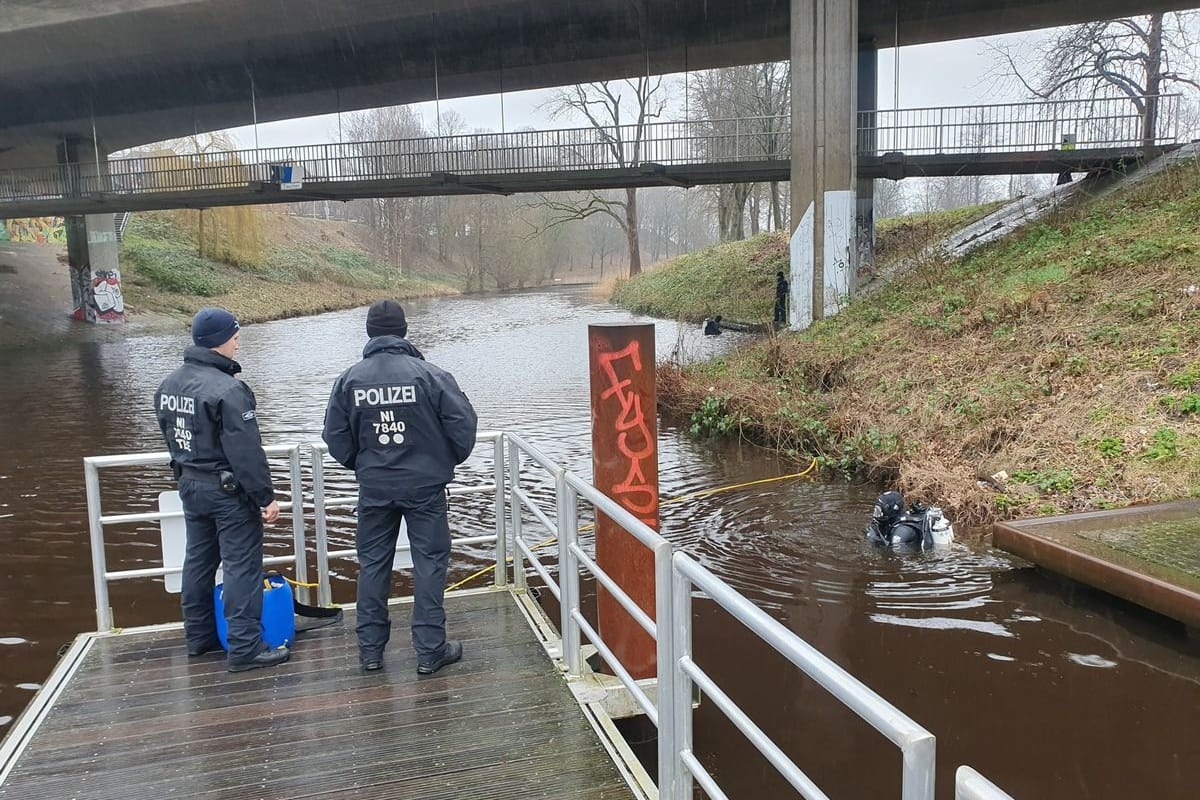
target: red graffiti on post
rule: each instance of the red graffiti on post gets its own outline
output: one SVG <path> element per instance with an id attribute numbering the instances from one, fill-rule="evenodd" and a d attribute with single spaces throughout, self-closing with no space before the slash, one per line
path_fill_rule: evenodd
<path id="1" fill-rule="evenodd" d="M 622 378 L 617 369 L 618 362 L 628 360 L 629 367 L 634 373 L 643 371 L 639 343 L 636 339 L 622 350 L 599 354 L 598 361 L 608 380 L 608 386 L 601 395 L 602 401 L 615 397 L 621 408 L 615 422 L 618 452 L 629 461 L 626 478 L 612 487 L 612 496 L 649 526 L 657 528 L 657 513 L 659 502 L 657 486 L 646 479 L 643 463 L 656 457 L 656 442 L 652 436 L 644 413 L 641 396 L 630 390 L 632 378 Z"/>

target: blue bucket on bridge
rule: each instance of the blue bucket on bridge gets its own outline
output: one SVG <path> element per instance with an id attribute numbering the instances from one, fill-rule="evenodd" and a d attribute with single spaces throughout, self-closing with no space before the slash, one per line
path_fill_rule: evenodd
<path id="1" fill-rule="evenodd" d="M 284 645 L 291 645 L 295 638 L 294 600 L 291 587 L 283 577 L 278 575 L 268 575 L 264 580 L 262 615 L 262 637 L 265 644 L 272 649 Z M 223 596 L 223 584 L 217 584 L 214 590 L 214 599 L 217 633 L 222 647 L 228 651 L 228 628 L 224 613 Z"/>
<path id="2" fill-rule="evenodd" d="M 271 182 L 277 184 L 288 183 L 292 183 L 293 167 L 290 163 L 278 163 L 270 165 L 270 174 Z"/>

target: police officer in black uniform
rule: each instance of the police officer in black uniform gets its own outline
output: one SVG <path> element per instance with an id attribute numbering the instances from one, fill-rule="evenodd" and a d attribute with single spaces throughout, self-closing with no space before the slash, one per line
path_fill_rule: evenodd
<path id="1" fill-rule="evenodd" d="M 425 361 L 419 350 L 406 340 L 407 322 L 401 305 L 385 299 L 370 306 L 365 324 L 369 338 L 360 362 L 343 373 L 334 384 L 326 412 L 323 436 L 331 455 L 345 467 L 355 470 L 359 484 L 358 524 L 356 541 L 359 566 L 357 589 L 357 629 L 361 667 L 366 671 L 380 670 L 390 631 L 387 603 L 392 580 L 391 571 L 401 520 L 406 521 L 412 554 L 414 594 L 411 637 L 418 660 L 417 673 L 427 675 L 462 658 L 462 642 L 447 639 L 443 603 L 450 546 L 445 487 L 453 478 L 454 468 L 467 459 L 476 444 L 477 414 L 451 374 Z"/>
<path id="2" fill-rule="evenodd" d="M 222 308 L 206 308 L 197 313 L 192 322 L 193 345 L 184 350 L 184 364 L 162 382 L 154 399 L 157 418 L 172 459 L 185 515 L 187 542 L 182 578 L 182 607 L 189 655 L 197 656 L 220 648 L 214 612 L 215 571 L 221 565 L 224 576 L 224 609 L 228 627 L 228 671 L 235 672 L 276 665 L 289 659 L 288 648 L 268 649 L 262 639 L 262 562 L 263 522 L 273 522 L 280 516 L 256 419 L 256 399 L 247 384 L 235 377 L 242 368 L 234 359 L 238 351 L 239 325 L 233 314 Z"/>

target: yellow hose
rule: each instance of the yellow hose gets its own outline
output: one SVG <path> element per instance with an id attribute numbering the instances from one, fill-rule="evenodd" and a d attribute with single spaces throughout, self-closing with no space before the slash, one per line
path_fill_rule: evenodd
<path id="1" fill-rule="evenodd" d="M 813 471 L 817 465 L 817 459 L 813 458 L 809 466 L 801 472 L 703 490 L 662 501 L 659 506 L 669 505 L 692 499 L 701 498 L 733 490 L 790 479 L 804 477 Z M 446 591 L 452 591 L 494 570 L 495 565 L 490 565 L 447 587 Z M 535 551 L 556 541 L 556 537 L 552 537 L 534 546 L 531 550 Z M 595 527 L 593 522 L 579 528 L 580 532 L 590 530 Z M 508 557 L 505 563 L 512 563 L 512 557 Z"/>

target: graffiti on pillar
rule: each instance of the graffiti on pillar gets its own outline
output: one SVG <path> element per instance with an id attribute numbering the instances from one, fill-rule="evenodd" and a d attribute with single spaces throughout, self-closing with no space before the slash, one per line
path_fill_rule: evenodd
<path id="1" fill-rule="evenodd" d="M 874 233 L 873 202 L 868 199 L 860 199 L 857 205 L 856 222 L 856 241 L 858 260 L 857 274 L 860 282 L 873 279 L 876 273 L 876 267 L 874 257 Z"/>
<path id="2" fill-rule="evenodd" d="M 66 242 L 66 235 L 63 217 L 46 216 L 42 217 L 3 220 L 0 226 L 3 230 L 0 238 L 6 238 L 10 241 L 22 243 L 52 243 L 61 244 Z"/>
<path id="3" fill-rule="evenodd" d="M 852 248 L 856 247 L 856 236 L 852 231 L 855 218 L 855 195 L 853 191 L 840 190 L 825 192 L 824 242 L 824 315 L 834 316 L 846 303 L 851 292 L 851 278 L 853 266 L 853 255 Z"/>
<path id="4" fill-rule="evenodd" d="M 630 389 L 633 379 L 623 376 L 633 372 L 641 372 L 643 368 L 639 342 L 635 340 L 622 350 L 599 354 L 598 360 L 609 384 L 601 395 L 602 402 L 614 398 L 620 407 L 615 426 L 617 450 L 628 463 L 625 479 L 611 487 L 611 496 L 624 507 L 651 527 L 657 527 L 657 513 L 659 502 L 658 489 L 646 479 L 644 464 L 655 459 L 657 443 L 651 435 L 640 395 Z"/>
<path id="5" fill-rule="evenodd" d="M 124 305 L 120 282 L 120 274 L 118 270 L 98 270 L 91 273 L 92 290 L 91 295 L 95 321 L 100 322 L 124 322 Z"/>

